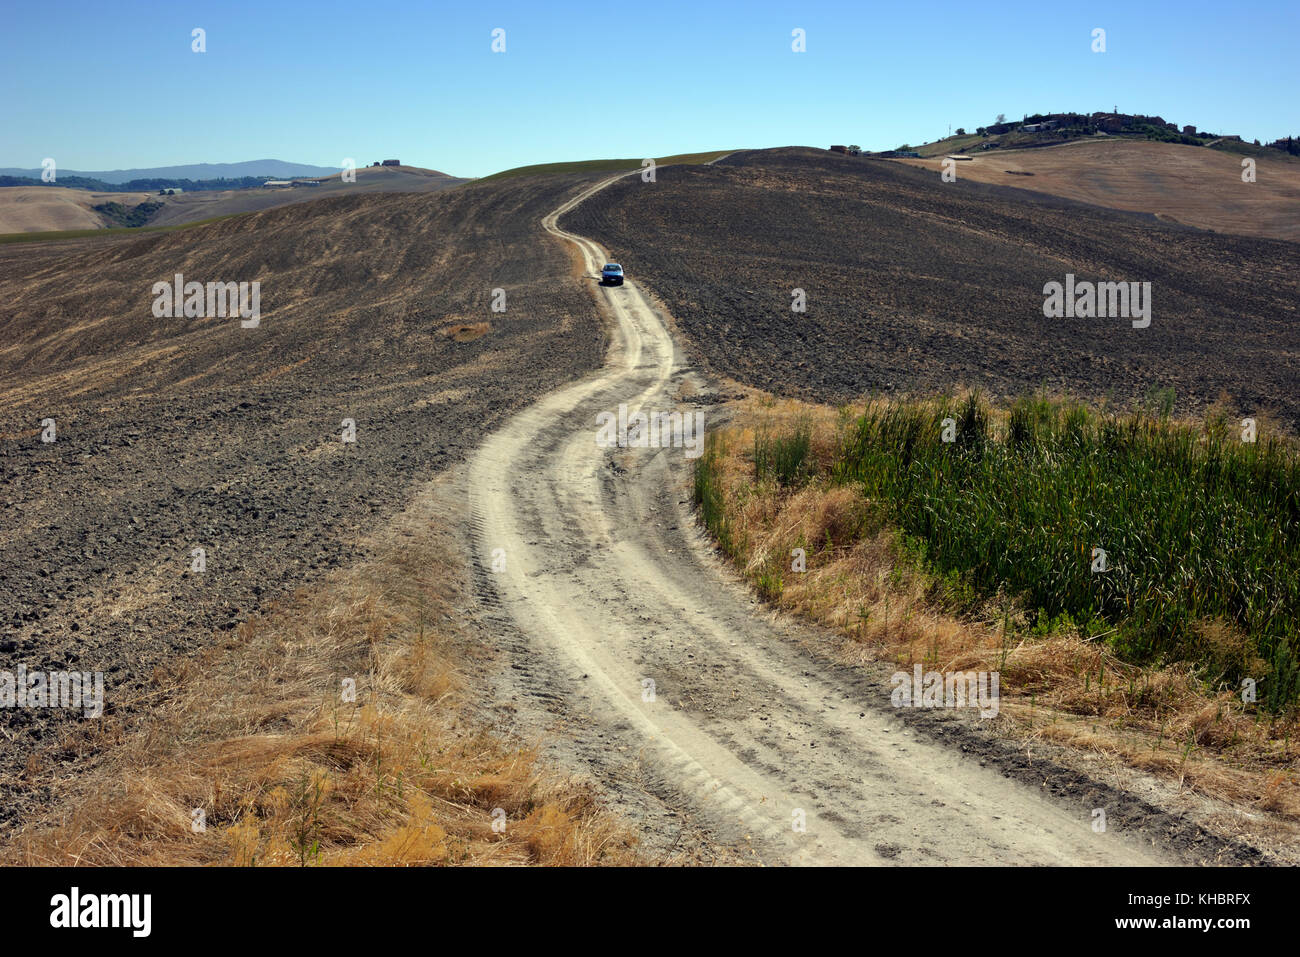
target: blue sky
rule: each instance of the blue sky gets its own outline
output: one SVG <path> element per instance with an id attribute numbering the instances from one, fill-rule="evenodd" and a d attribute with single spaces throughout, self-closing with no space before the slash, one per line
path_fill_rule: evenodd
<path id="1" fill-rule="evenodd" d="M 932 140 L 954 129 L 1035 112 L 1119 109 L 1265 141 L 1300 132 L 1295 76 L 1300 20 L 1298 0 L 1267 0 L 1243 5 L 1205 2 L 1097 3 L 792 2 L 508 3 L 366 2 L 153 3 L 130 0 L 63 0 L 59 4 L 10 3 L 0 32 L 0 166 L 35 167 L 48 155 L 63 169 L 97 170 L 272 158 L 336 167 L 348 156 L 363 164 L 388 157 L 469 177 L 529 163 L 604 157 L 644 157 L 708 149 L 853 143 L 875 150 Z M 207 53 L 191 52 L 191 29 L 206 29 Z M 1092 53 L 1092 29 L 1106 29 L 1107 52 Z M 807 52 L 791 52 L 791 30 L 806 31 Z M 505 29 L 506 52 L 491 52 L 493 28 Z"/>

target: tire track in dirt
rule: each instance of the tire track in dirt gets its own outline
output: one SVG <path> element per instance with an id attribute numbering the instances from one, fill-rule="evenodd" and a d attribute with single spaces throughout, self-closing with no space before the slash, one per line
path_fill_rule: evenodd
<path id="1" fill-rule="evenodd" d="M 603 370 L 542 398 L 491 435 L 472 456 L 466 473 L 477 587 L 490 619 L 522 632 L 538 671 L 558 675 L 568 711 L 583 716 L 573 733 L 590 738 L 591 748 L 630 748 L 653 779 L 690 806 L 721 843 L 749 847 L 765 862 L 820 864 L 1157 864 L 1172 860 L 1141 835 L 1095 834 L 1088 813 L 1066 808 L 958 752 L 915 735 L 878 697 L 870 699 L 799 649 L 791 637 L 802 628 L 764 612 L 747 592 L 729 580 L 694 527 L 683 486 L 689 464 L 682 449 L 605 449 L 596 444 L 596 414 L 627 404 L 629 412 L 674 410 L 673 388 L 687 373 L 665 324 L 632 281 L 600 292 L 612 322 L 610 355 Z M 594 277 L 606 255 L 596 243 L 558 228 L 558 217 L 621 176 L 596 184 L 543 219 L 543 227 L 578 247 L 588 274 Z M 653 700 L 642 700 L 644 679 L 655 681 Z M 807 831 L 791 826 L 802 811 Z"/>

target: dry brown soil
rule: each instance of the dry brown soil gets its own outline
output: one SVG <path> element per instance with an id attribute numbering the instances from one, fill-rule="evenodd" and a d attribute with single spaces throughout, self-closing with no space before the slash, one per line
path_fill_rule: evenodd
<path id="1" fill-rule="evenodd" d="M 776 394 L 828 401 L 976 387 L 998 400 L 1043 388 L 1122 406 L 1141 405 L 1155 389 L 1174 389 L 1178 413 L 1197 413 L 1226 394 L 1241 415 L 1273 415 L 1293 431 L 1300 427 L 1299 245 L 1283 241 L 1212 233 L 1045 195 L 964 180 L 945 184 L 932 173 L 895 163 L 795 148 L 737 153 L 711 166 L 665 168 L 653 184 L 626 178 L 569 213 L 560 225 L 603 243 L 633 281 L 641 276 L 672 314 L 707 367 Z M 1150 282 L 1153 306 L 1149 328 L 1134 328 L 1126 318 L 1045 318 L 1043 285 L 1069 273 L 1084 281 Z M 806 313 L 791 311 L 795 288 L 806 293 Z"/>
<path id="2" fill-rule="evenodd" d="M 0 246 L 0 668 L 103 670 L 108 708 L 148 706 L 153 671 L 201 648 L 280 596 L 360 557 L 354 544 L 361 533 L 403 505 L 413 485 L 467 455 L 507 412 L 602 362 L 607 340 L 591 299 L 573 279 L 568 252 L 540 228 L 541 217 L 587 180 L 577 175 L 476 184 L 434 195 L 353 195 L 284 207 L 183 232 Z M 46 803 L 47 775 L 23 772 L 30 752 L 53 744 L 66 712 L 4 708 L 0 716 L 0 824 L 20 820 L 29 802 Z M 261 324 L 250 330 L 231 318 L 154 318 L 151 285 L 178 272 L 195 281 L 261 281 Z M 206 573 L 189 572 L 195 547 L 206 548 Z M 343 418 L 356 420 L 356 444 L 341 442 Z M 41 442 L 41 420 L 56 420 L 57 441 Z M 492 289 L 506 290 L 506 312 L 491 312 Z M 446 333 L 450 328 L 487 325 L 474 337 Z"/>

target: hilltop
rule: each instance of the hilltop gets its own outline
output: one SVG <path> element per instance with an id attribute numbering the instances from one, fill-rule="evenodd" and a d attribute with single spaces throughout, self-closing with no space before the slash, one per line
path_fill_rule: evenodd
<path id="1" fill-rule="evenodd" d="M 1243 157 L 1224 151 L 1171 143 L 1106 137 L 1074 140 L 1044 148 L 968 152 L 969 160 L 957 163 L 953 171 L 959 180 L 1016 187 L 1106 207 L 1151 214 L 1164 222 L 1182 224 L 1219 232 L 1300 241 L 1300 159 L 1276 150 L 1263 151 L 1255 161 L 1254 182 L 1243 182 Z M 931 170 L 938 183 L 946 152 L 941 150 L 927 158 L 902 158 L 890 161 Z"/>
<path id="2" fill-rule="evenodd" d="M 1000 115 L 994 124 L 975 127 L 971 134 L 963 126 L 957 129 L 956 134 L 916 147 L 904 144 L 893 150 L 879 152 L 873 155 L 889 157 L 916 155 L 923 158 L 959 152 L 1010 149 L 1029 149 L 1056 145 L 1085 138 L 1118 138 L 1208 147 L 1251 156 L 1278 154 L 1300 156 L 1300 140 L 1289 136 L 1266 144 L 1245 142 L 1239 135 L 1198 130 L 1194 125 L 1179 126 L 1159 116 L 1095 112 L 1091 114 L 1074 113 L 1028 114 L 1020 121 L 1007 121 Z"/>

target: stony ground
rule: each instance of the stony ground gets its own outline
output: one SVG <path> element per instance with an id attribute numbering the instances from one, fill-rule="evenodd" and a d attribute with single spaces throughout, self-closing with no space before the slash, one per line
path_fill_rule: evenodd
<path id="1" fill-rule="evenodd" d="M 507 413 L 602 362 L 607 343 L 593 302 L 562 243 L 541 231 L 539 219 L 591 178 L 557 176 L 469 185 L 437 195 L 355 196 L 281 208 L 180 233 L 0 247 L 0 503 L 0 669 L 104 671 L 108 710 L 148 707 L 155 668 L 194 651 L 278 597 L 357 557 L 358 534 L 401 507 L 413 485 L 464 457 Z M 30 801 L 45 801 L 43 766 L 72 758 L 55 747 L 68 712 L 4 708 L 0 714 L 0 827 L 19 821 Z M 261 327 L 245 330 L 235 318 L 155 319 L 151 284 L 180 272 L 190 281 L 261 281 Z M 191 572 L 191 551 L 206 550 L 206 572 Z M 41 442 L 41 421 L 55 419 L 56 442 Z M 356 421 L 356 444 L 341 441 L 345 417 Z M 505 289 L 505 312 L 492 312 L 492 289 Z"/>
<path id="2" fill-rule="evenodd" d="M 1224 235 L 1157 223 L 1153 218 L 975 182 L 942 183 L 936 173 L 893 164 L 795 148 L 737 153 L 710 167 L 665 167 L 652 184 L 630 177 L 572 211 L 560 225 L 604 243 L 633 280 L 641 277 L 673 314 L 708 368 L 778 394 L 836 402 L 860 396 L 978 387 L 1001 399 L 1046 387 L 1085 398 L 1129 406 L 1142 404 L 1154 390 L 1174 389 L 1179 413 L 1197 413 L 1226 394 L 1241 415 L 1270 414 L 1293 430 L 1300 429 L 1299 248 L 1291 242 Z M 1150 327 L 1136 330 L 1128 319 L 1045 319 L 1043 286 L 1070 273 L 1082 280 L 1151 282 L 1153 309 Z M 791 311 L 795 288 L 806 293 L 806 312 Z"/>

